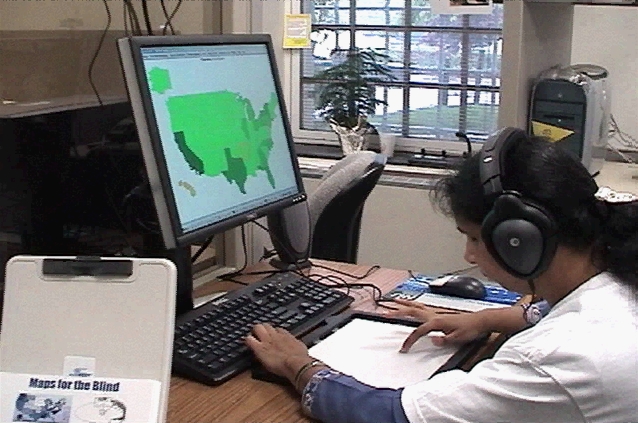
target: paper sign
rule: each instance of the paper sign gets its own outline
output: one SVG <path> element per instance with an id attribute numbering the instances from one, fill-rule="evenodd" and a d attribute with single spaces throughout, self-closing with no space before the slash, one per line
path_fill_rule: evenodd
<path id="1" fill-rule="evenodd" d="M 553 142 L 557 142 L 562 140 L 574 134 L 574 130 L 569 130 L 561 127 L 545 123 L 536 121 L 532 121 L 532 130 L 533 134 L 538 136 L 542 136 Z"/>
<path id="2" fill-rule="evenodd" d="M 437 14 L 491 14 L 493 6 L 492 0 L 430 0 L 431 12 Z"/>
<path id="3" fill-rule="evenodd" d="M 158 422 L 161 386 L 159 381 L 151 380 L 96 378 L 6 373 L 0 373 L 0 422 L 97 423 Z"/>
<path id="4" fill-rule="evenodd" d="M 307 14 L 286 14 L 284 22 L 284 31 L 283 48 L 308 48 L 311 44 L 310 36 L 311 30 L 311 15 Z"/>

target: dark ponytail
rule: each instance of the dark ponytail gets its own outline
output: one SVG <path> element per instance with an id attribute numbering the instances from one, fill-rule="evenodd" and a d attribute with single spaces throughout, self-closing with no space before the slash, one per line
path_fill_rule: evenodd
<path id="1" fill-rule="evenodd" d="M 606 209 L 601 233 L 594 246 L 593 254 L 597 264 L 630 285 L 638 289 L 638 201 L 626 203 L 611 203 L 599 201 L 598 207 Z"/>

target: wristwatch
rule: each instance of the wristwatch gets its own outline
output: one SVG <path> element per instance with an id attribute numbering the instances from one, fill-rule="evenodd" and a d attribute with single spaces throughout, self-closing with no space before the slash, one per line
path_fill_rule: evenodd
<path id="1" fill-rule="evenodd" d="M 543 317 L 540 309 L 534 304 L 522 304 L 523 312 L 523 316 L 525 320 L 528 324 L 533 325 L 537 324 Z"/>

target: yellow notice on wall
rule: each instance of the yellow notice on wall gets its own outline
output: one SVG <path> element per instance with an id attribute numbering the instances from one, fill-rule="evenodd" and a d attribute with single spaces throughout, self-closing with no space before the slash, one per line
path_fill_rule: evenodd
<path id="1" fill-rule="evenodd" d="M 296 48 L 309 48 L 311 45 L 310 35 L 311 31 L 311 14 L 285 14 L 284 29 L 283 48 L 287 48 L 291 49 Z"/>
<path id="2" fill-rule="evenodd" d="M 574 131 L 563 128 L 545 123 L 536 121 L 532 121 L 532 131 L 534 135 L 541 136 L 548 138 L 551 142 L 557 142 L 562 140 L 575 133 Z"/>

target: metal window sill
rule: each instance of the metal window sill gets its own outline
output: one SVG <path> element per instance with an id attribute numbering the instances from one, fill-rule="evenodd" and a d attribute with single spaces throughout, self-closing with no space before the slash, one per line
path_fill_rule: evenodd
<path id="1" fill-rule="evenodd" d="M 388 158 L 388 163 L 379 181 L 379 185 L 396 186 L 406 188 L 431 189 L 437 180 L 451 172 L 450 168 L 443 168 L 439 163 L 435 163 L 437 167 L 410 164 L 408 160 L 414 153 L 399 153 L 394 157 Z M 325 173 L 335 162 L 343 157 L 340 148 L 336 146 L 297 144 L 296 149 L 299 160 L 302 176 L 309 178 L 321 178 Z"/>

